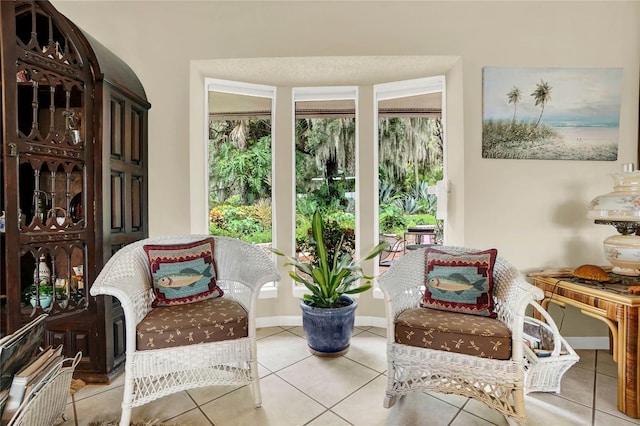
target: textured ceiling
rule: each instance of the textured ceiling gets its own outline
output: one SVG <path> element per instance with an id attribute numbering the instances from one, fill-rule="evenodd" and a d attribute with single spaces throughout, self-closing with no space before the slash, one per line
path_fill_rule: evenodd
<path id="1" fill-rule="evenodd" d="M 246 58 L 199 61 L 206 73 L 221 79 L 250 82 L 263 85 L 302 87 L 309 86 L 370 85 L 446 74 L 460 58 L 448 56 L 329 56 L 323 57 Z"/>

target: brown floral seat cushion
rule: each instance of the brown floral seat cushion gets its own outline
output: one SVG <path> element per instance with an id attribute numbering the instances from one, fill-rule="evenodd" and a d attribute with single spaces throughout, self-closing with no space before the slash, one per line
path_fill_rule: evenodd
<path id="1" fill-rule="evenodd" d="M 137 326 L 137 350 L 147 350 L 227 340 L 231 340 L 248 336 L 248 315 L 245 309 L 238 303 L 228 298 L 220 297 L 187 304 L 153 308 Z"/>
<path id="2" fill-rule="evenodd" d="M 437 310 L 426 308 L 413 308 L 405 311 L 398 316 L 395 323 L 395 341 L 400 344 L 472 355 L 484 358 L 489 358 L 505 360 L 511 358 L 511 333 L 507 326 L 498 320 L 486 317 Z"/>

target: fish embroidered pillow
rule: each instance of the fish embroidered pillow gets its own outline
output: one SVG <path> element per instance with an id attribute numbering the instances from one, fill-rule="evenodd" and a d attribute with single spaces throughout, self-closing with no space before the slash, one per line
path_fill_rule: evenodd
<path id="1" fill-rule="evenodd" d="M 496 318 L 492 294 L 493 288 L 493 271 L 497 255 L 497 249 L 491 249 L 483 251 L 451 252 L 430 248 L 425 253 L 425 289 L 421 306 L 441 310 Z"/>
<path id="2" fill-rule="evenodd" d="M 214 238 L 207 238 L 203 240 L 185 244 L 165 245 L 145 245 L 144 249 L 148 257 L 153 282 L 152 285 L 155 296 L 152 306 L 170 306 L 191 303 L 224 295 L 222 290 L 217 284 L 217 271 L 214 256 Z"/>

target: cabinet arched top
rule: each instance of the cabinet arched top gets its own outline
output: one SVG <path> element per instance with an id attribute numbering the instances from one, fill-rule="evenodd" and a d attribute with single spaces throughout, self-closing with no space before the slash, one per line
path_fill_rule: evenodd
<path id="1" fill-rule="evenodd" d="M 83 30 L 80 30 L 95 56 L 95 62 L 91 61 L 94 68 L 94 77 L 97 82 L 102 80 L 126 92 L 134 100 L 146 108 L 150 108 L 144 88 L 134 71 L 121 59 Z"/>

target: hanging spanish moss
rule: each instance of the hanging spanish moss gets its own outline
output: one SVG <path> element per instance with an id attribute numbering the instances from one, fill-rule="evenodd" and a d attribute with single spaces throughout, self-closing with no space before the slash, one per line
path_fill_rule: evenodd
<path id="1" fill-rule="evenodd" d="M 401 182 L 406 176 L 407 171 L 412 170 L 415 186 L 419 183 L 421 173 L 433 166 L 441 164 L 443 156 L 442 125 L 440 118 L 411 117 L 413 118 L 382 118 L 379 122 L 379 165 L 384 171 L 387 179 L 394 182 Z"/>

